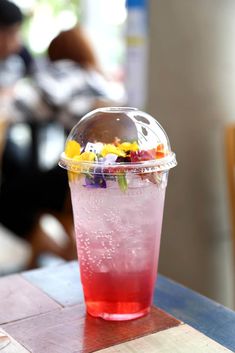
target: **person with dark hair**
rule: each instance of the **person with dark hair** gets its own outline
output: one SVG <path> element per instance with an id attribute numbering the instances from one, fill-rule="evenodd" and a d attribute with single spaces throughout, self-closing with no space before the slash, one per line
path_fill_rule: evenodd
<path id="1" fill-rule="evenodd" d="M 23 16 L 19 8 L 13 3 L 7 0 L 1 0 L 0 3 L 0 26 L 10 26 L 14 25 L 21 24 L 23 19 Z"/>
<path id="2" fill-rule="evenodd" d="M 13 56 L 19 57 L 22 62 L 23 68 L 23 74 L 27 74 L 32 69 L 33 63 L 33 59 L 29 52 L 23 44 L 21 37 L 21 28 L 23 20 L 23 15 L 21 11 L 18 6 L 11 2 L 7 0 L 0 0 L 0 61 L 6 60 Z"/>

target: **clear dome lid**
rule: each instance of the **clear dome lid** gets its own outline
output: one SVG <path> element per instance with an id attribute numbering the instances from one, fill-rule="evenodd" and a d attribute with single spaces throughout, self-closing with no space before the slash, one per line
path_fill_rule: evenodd
<path id="1" fill-rule="evenodd" d="M 170 143 L 167 134 L 155 118 L 146 113 L 134 108 L 124 107 L 109 107 L 94 110 L 83 117 L 74 127 L 71 131 L 66 141 L 65 150 L 62 154 L 60 160 L 59 165 L 68 170 L 74 172 L 83 172 L 96 173 L 97 168 L 106 174 L 121 173 L 128 170 L 135 173 L 145 173 L 168 170 L 177 165 L 175 155 L 171 150 Z"/>

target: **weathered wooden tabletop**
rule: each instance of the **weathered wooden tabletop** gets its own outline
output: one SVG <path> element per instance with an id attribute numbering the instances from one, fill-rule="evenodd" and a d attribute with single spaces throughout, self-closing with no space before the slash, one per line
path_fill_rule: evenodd
<path id="1" fill-rule="evenodd" d="M 167 353 L 179 352 L 198 353 L 235 352 L 235 313 L 204 297 L 163 277 L 159 276 L 156 288 L 153 307 L 150 314 L 143 318 L 126 322 L 107 322 L 101 319 L 96 319 L 86 315 L 77 262 L 71 262 L 66 264 L 0 278 L 0 353 L 69 353 L 110 352 Z"/>

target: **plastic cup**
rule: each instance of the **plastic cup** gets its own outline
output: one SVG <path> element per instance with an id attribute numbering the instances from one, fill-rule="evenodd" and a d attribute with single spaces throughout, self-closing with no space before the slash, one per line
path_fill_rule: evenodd
<path id="1" fill-rule="evenodd" d="M 176 165 L 175 155 L 171 150 L 168 138 L 160 124 L 151 116 L 134 108 L 122 108 L 110 107 L 93 111 L 80 120 L 70 133 L 67 140 L 65 150 L 60 159 L 60 165 L 68 170 L 68 174 L 71 193 L 79 264 L 87 311 L 90 315 L 108 320 L 129 320 L 144 316 L 149 312 L 152 301 L 157 272 L 165 194 L 169 169 Z"/>

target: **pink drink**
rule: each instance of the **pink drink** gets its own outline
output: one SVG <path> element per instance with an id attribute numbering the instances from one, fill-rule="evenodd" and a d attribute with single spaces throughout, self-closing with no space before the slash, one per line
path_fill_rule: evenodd
<path id="1" fill-rule="evenodd" d="M 96 317 L 101 317 L 108 320 L 126 320 L 140 317 L 148 313 L 151 305 L 156 277 L 161 234 L 161 230 L 165 192 L 167 181 L 167 171 L 159 174 L 159 180 L 156 184 L 147 179 L 142 180 L 140 176 L 131 175 L 128 179 L 128 188 L 125 192 L 121 191 L 116 181 L 107 181 L 107 188 L 92 188 L 84 187 L 84 178 L 78 178 L 70 182 L 76 236 L 81 275 L 87 309 L 88 313 Z"/>

